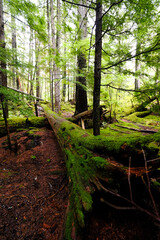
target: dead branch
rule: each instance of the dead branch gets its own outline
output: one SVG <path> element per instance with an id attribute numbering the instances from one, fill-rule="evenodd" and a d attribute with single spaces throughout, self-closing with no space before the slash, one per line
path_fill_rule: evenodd
<path id="1" fill-rule="evenodd" d="M 129 162 L 128 175 L 128 180 L 130 195 L 130 199 L 132 203 L 133 201 L 133 197 L 131 183 L 131 178 L 130 180 L 131 172 L 131 157 L 129 157 Z"/>
<path id="2" fill-rule="evenodd" d="M 65 2 L 69 3 L 73 5 L 80 6 L 91 9 L 94 9 L 95 11 L 95 8 L 91 6 L 87 6 L 87 5 L 76 3 L 66 0 L 61 0 L 64 2 Z"/>
<path id="3" fill-rule="evenodd" d="M 148 169 L 146 157 L 144 150 L 142 149 L 143 154 L 144 158 L 145 166 L 146 174 L 148 187 L 148 191 L 152 202 L 153 206 L 156 216 L 160 218 L 160 215 L 159 215 L 157 207 L 151 191 L 151 186 L 150 179 L 148 173 Z"/>
<path id="4" fill-rule="evenodd" d="M 98 184 L 98 189 L 100 190 L 104 190 L 106 192 L 111 194 L 112 195 L 122 199 L 134 206 L 135 208 L 136 209 L 140 211 L 145 213 L 156 220 L 156 221 L 160 222 L 160 216 L 158 216 L 154 214 L 146 209 L 143 208 L 138 205 L 133 201 L 132 201 L 116 192 L 113 190 L 108 189 L 103 186 L 97 179 L 95 182 L 96 186 L 96 188 Z M 113 204 L 112 206 L 114 206 Z"/>
<path id="5" fill-rule="evenodd" d="M 156 133 L 159 131 L 157 130 L 152 130 L 142 129 L 138 129 L 130 127 L 123 126 L 116 124 L 114 125 L 121 128 L 123 128 L 135 131 L 149 133 Z"/>
<path id="6" fill-rule="evenodd" d="M 109 206 L 115 209 L 120 210 L 136 210 L 136 208 L 134 207 L 126 207 L 118 206 L 114 204 L 111 204 L 111 203 L 107 201 L 102 198 L 101 197 L 100 201 L 103 202 Z"/>
<path id="7" fill-rule="evenodd" d="M 108 126 L 111 130 L 118 131 L 118 132 L 130 134 L 130 132 L 123 131 L 118 129 L 113 128 L 109 126 Z"/>

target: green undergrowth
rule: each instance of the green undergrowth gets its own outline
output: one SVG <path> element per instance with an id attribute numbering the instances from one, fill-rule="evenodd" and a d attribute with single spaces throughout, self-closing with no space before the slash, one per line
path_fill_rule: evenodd
<path id="1" fill-rule="evenodd" d="M 43 117 L 37 117 L 25 118 L 18 117 L 14 118 L 8 118 L 8 124 L 10 133 L 11 132 L 18 131 L 20 129 L 30 128 L 35 127 L 43 127 L 47 125 L 48 123 L 48 121 Z M 6 135 L 5 127 L 5 123 L 3 118 L 1 118 L 0 121 L 0 137 Z"/>
<path id="2" fill-rule="evenodd" d="M 160 130 L 160 115 L 159 117 L 157 116 L 151 115 L 151 114 L 146 116 L 145 113 L 146 112 L 137 112 L 133 113 L 130 115 L 124 118 L 130 121 L 146 125 L 147 126 L 155 127 L 155 128 Z"/>

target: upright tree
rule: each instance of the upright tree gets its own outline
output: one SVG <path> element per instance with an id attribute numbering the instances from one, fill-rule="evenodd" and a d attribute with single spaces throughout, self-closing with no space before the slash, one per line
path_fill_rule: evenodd
<path id="1" fill-rule="evenodd" d="M 5 38 L 4 25 L 3 8 L 3 0 L 0 0 L 0 54 L 1 52 L 0 57 L 0 85 L 7 87 L 7 81 L 6 62 L 5 45 Z M 3 113 L 4 118 L 8 116 L 8 107 L 6 102 L 3 95 L 2 97 L 1 95 L 1 102 L 2 100 L 4 105 L 3 110 L 4 108 Z"/>
<path id="2" fill-rule="evenodd" d="M 80 47 L 80 48 L 78 51 L 77 60 L 78 72 L 78 76 L 76 80 L 76 105 L 75 114 L 78 114 L 88 109 L 87 102 L 86 80 L 85 72 L 86 66 L 86 59 L 84 49 Z M 84 7 L 79 5 L 78 10 L 79 29 L 78 38 L 79 42 L 80 41 L 84 40 L 87 36 L 87 9 Z M 82 0 L 78 3 L 82 4 L 86 4 L 86 1 L 82 1 Z"/>
<path id="3" fill-rule="evenodd" d="M 94 72 L 94 83 L 93 102 L 93 134 L 96 135 L 100 135 L 100 94 L 101 76 L 101 66 L 102 48 L 102 0 L 96 0 L 96 21 L 95 40 L 95 53 Z"/>
<path id="4" fill-rule="evenodd" d="M 58 114 L 60 110 L 60 80 L 61 75 L 59 67 L 60 55 L 60 38 L 61 30 L 60 32 L 61 26 L 60 27 L 61 21 L 61 4 L 60 0 L 57 0 L 57 14 L 56 12 L 57 16 L 56 33 L 56 71 L 55 88 L 55 110 Z"/>

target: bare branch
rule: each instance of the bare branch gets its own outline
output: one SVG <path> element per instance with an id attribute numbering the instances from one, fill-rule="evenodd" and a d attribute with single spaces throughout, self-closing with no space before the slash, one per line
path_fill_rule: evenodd
<path id="1" fill-rule="evenodd" d="M 131 157 L 129 157 L 129 162 L 128 175 L 128 180 L 130 195 L 130 199 L 132 203 L 133 201 L 133 199 L 132 190 L 130 177 L 131 173 L 130 175 L 131 163 Z"/>
<path id="2" fill-rule="evenodd" d="M 122 199 L 129 203 L 133 206 L 138 210 L 145 213 L 157 221 L 160 222 L 160 217 L 154 214 L 146 209 L 145 209 L 142 207 L 141 207 L 134 202 L 135 201 L 132 201 L 116 192 L 117 191 L 111 190 L 110 190 L 106 188 L 97 180 L 94 182 L 99 190 L 101 190 L 101 189 L 108 193 L 110 193 L 112 195 Z"/>
<path id="3" fill-rule="evenodd" d="M 143 51 L 139 53 L 134 55 L 121 60 L 116 63 L 113 64 L 107 67 L 102 67 L 101 70 L 107 70 L 113 67 L 117 66 L 122 63 L 130 60 L 134 58 L 143 54 L 149 53 L 155 51 L 159 50 L 160 49 L 160 45 L 159 47 L 157 46 L 159 42 L 157 42 L 152 48 L 145 51 Z"/>
<path id="4" fill-rule="evenodd" d="M 160 215 L 159 215 L 157 207 L 151 191 L 151 185 L 148 173 L 148 169 L 146 157 L 144 150 L 142 148 L 143 156 L 144 156 L 145 168 L 147 180 L 148 187 L 148 191 L 152 202 L 153 206 L 156 216 L 160 218 Z"/>
<path id="5" fill-rule="evenodd" d="M 107 201 L 102 198 L 101 197 L 100 201 L 103 202 L 109 206 L 115 209 L 120 210 L 134 210 L 137 208 L 135 207 L 125 207 L 119 206 L 112 204 L 111 203 Z"/>
<path id="6" fill-rule="evenodd" d="M 81 6 L 87 8 L 96 10 L 95 9 L 95 8 L 91 6 L 88 6 L 83 4 L 75 3 L 67 0 L 63 0 L 61 1 L 66 2 L 77 6 Z"/>
<path id="7" fill-rule="evenodd" d="M 124 1 L 122 0 L 118 1 L 120 2 L 115 2 L 112 4 L 111 5 L 107 10 L 102 16 L 102 18 L 109 12 L 112 7 L 121 3 L 122 2 Z"/>

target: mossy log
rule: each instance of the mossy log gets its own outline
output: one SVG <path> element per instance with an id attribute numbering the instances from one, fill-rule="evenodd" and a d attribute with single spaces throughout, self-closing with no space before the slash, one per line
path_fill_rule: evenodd
<path id="1" fill-rule="evenodd" d="M 48 123 L 47 119 L 44 117 L 39 117 L 23 118 L 17 117 L 15 118 L 9 118 L 7 119 L 9 131 L 10 133 L 18 130 L 19 129 L 23 129 L 31 127 L 45 127 Z M 3 118 L 1 118 L 0 121 L 0 137 L 2 137 L 6 135 L 5 124 L 5 122 Z"/>
<path id="2" fill-rule="evenodd" d="M 131 149 L 136 145 L 135 140 L 131 139 L 128 143 L 123 139 L 116 141 L 116 139 L 109 139 L 99 136 L 93 136 L 75 124 L 64 119 L 52 111 L 45 105 L 41 104 L 47 118 L 52 128 L 56 135 L 60 145 L 66 157 L 66 163 L 69 180 L 70 194 L 69 209 L 66 222 L 66 226 L 65 239 L 74 239 L 74 236 L 80 236 L 79 228 L 83 228 L 85 225 L 85 213 L 92 209 L 92 195 L 96 188 L 102 189 L 100 182 L 102 182 L 115 191 L 119 191 L 119 189 L 124 182 L 128 182 L 128 175 L 143 175 L 145 172 L 145 168 L 141 169 L 138 173 L 130 167 L 128 171 L 128 166 L 124 166 L 123 164 L 117 162 L 109 156 L 119 156 L 119 154 L 126 152 L 127 146 Z M 143 139 L 143 143 L 148 141 L 147 138 Z M 127 158 L 129 162 L 129 154 Z"/>

